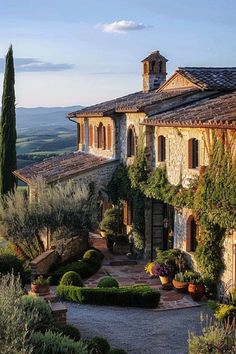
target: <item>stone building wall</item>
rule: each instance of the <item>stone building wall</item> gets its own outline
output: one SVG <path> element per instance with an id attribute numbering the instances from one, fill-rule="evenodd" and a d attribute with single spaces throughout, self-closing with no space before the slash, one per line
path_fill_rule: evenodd
<path id="1" fill-rule="evenodd" d="M 168 179 L 171 184 L 176 185 L 182 183 L 184 187 L 187 187 L 188 185 L 189 178 L 193 177 L 199 174 L 200 167 L 191 170 L 188 166 L 188 140 L 194 138 L 199 139 L 199 166 L 203 166 L 208 164 L 208 160 L 207 153 L 204 141 L 204 129 L 196 128 L 195 129 L 191 128 L 162 127 L 155 127 L 155 132 L 150 143 L 152 144 L 152 164 L 154 160 L 157 166 L 166 165 L 167 171 Z M 166 162 L 158 162 L 157 155 L 158 157 L 158 149 L 157 140 L 160 135 L 166 137 Z"/>
<path id="2" fill-rule="evenodd" d="M 222 278 L 223 283 L 227 286 L 232 286 L 236 287 L 236 231 L 233 231 L 233 230 L 228 232 L 225 238 L 223 246 L 223 256 L 225 267 L 225 269 L 223 273 Z"/>
<path id="3" fill-rule="evenodd" d="M 84 152 L 93 154 L 94 155 L 100 156 L 108 158 L 115 158 L 116 152 L 116 148 L 115 144 L 116 140 L 116 132 L 114 120 L 110 117 L 93 117 L 89 118 L 77 118 L 77 122 L 81 124 L 82 123 L 84 124 L 85 130 L 85 135 L 84 144 L 77 144 L 77 149 Z M 107 128 L 109 124 L 111 127 L 111 147 L 109 150 L 106 143 L 106 148 L 106 149 L 96 147 L 94 141 L 94 126 L 98 127 L 100 123 L 101 122 L 106 128 L 106 132 L 107 132 Z M 93 125 L 93 146 L 90 146 L 89 141 L 89 125 Z M 106 135 L 106 141 L 107 143 L 107 134 Z M 78 138 L 77 141 L 79 141 Z"/>

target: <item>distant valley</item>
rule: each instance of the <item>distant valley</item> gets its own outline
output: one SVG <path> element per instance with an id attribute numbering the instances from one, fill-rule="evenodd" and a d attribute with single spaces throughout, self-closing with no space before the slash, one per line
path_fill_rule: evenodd
<path id="1" fill-rule="evenodd" d="M 74 123 L 66 119 L 66 114 L 69 112 L 78 110 L 82 108 L 81 106 L 72 106 L 68 107 L 55 107 L 19 108 L 16 109 L 17 140 L 17 168 L 21 168 L 33 162 L 40 162 L 46 158 L 72 151 L 76 149 L 76 127 Z"/>

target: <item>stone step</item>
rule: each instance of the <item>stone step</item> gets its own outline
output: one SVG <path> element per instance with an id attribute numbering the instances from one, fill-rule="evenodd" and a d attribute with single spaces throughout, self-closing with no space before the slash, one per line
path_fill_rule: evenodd
<path id="1" fill-rule="evenodd" d="M 63 303 L 59 302 L 53 302 L 49 304 L 51 305 L 50 306 L 52 311 L 53 318 L 56 325 L 65 325 L 67 322 L 66 316 L 67 312 L 67 308 Z"/>

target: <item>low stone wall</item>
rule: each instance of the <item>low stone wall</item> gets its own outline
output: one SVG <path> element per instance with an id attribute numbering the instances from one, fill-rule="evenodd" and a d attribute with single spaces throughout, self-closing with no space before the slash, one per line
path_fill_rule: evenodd
<path id="1" fill-rule="evenodd" d="M 56 254 L 55 250 L 49 250 L 44 252 L 33 260 L 30 264 L 31 268 L 31 277 L 34 278 L 39 274 L 46 274 L 53 264 L 57 261 L 58 257 L 57 252 Z"/>
<path id="2" fill-rule="evenodd" d="M 33 260 L 30 264 L 31 268 L 31 278 L 34 279 L 37 275 L 42 274 L 47 274 L 50 268 L 56 263 L 62 263 L 68 260 L 80 255 L 82 253 L 87 249 L 89 245 L 88 240 L 88 231 L 82 231 L 80 236 L 76 236 L 71 238 L 66 241 L 61 241 L 62 254 L 61 255 L 54 249 L 48 250 L 44 252 Z M 60 249 L 60 241 L 58 241 L 58 246 Z"/>

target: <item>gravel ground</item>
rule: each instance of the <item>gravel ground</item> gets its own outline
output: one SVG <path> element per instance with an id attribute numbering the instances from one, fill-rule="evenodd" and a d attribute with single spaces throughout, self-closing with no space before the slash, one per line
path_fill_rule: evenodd
<path id="1" fill-rule="evenodd" d="M 102 336 L 107 338 L 112 347 L 122 348 L 133 354 L 184 354 L 188 352 L 187 345 L 188 331 L 200 332 L 200 314 L 207 311 L 206 306 L 179 310 L 163 311 L 159 311 L 131 308 L 105 307 L 90 305 L 82 305 L 67 303 L 68 313 L 68 322 L 78 327 L 82 336 L 90 338 L 96 336 Z"/>

